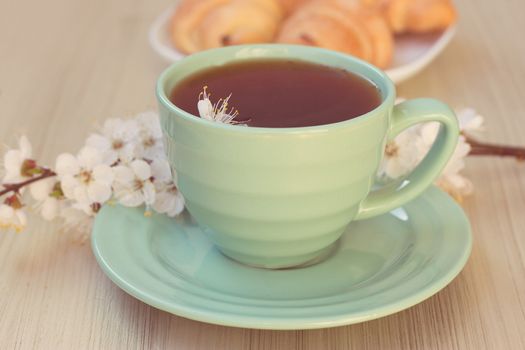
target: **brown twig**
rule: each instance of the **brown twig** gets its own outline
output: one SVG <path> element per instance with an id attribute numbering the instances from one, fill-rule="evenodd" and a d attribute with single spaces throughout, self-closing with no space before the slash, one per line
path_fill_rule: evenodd
<path id="1" fill-rule="evenodd" d="M 470 144 L 471 148 L 469 155 L 476 156 L 494 156 L 509 157 L 513 157 L 521 161 L 525 161 L 525 147 L 519 147 L 496 144 L 487 143 L 481 142 L 469 136 L 465 135 L 466 141 Z"/>
<path id="2" fill-rule="evenodd" d="M 4 184 L 2 185 L 4 189 L 5 190 L 0 191 L 0 196 L 4 195 L 10 192 L 19 193 L 20 189 L 35 182 L 51 177 L 56 176 L 56 173 L 49 169 L 43 169 L 43 172 L 39 175 L 31 178 L 25 181 L 20 183 L 10 184 Z"/>

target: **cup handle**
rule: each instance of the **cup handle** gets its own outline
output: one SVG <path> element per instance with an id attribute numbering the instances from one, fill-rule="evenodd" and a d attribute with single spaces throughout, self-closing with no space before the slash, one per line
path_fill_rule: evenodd
<path id="1" fill-rule="evenodd" d="M 359 211 L 354 220 L 366 219 L 390 211 L 403 205 L 416 197 L 429 187 L 438 176 L 454 152 L 459 136 L 459 126 L 454 113 L 448 106 L 441 102 L 433 99 L 412 99 L 394 106 L 391 127 L 386 140 L 392 140 L 404 130 L 418 123 L 435 122 L 441 123 L 441 127 L 434 143 L 428 153 L 418 166 L 410 173 L 404 177 L 396 180 L 370 193 L 361 204 Z"/>

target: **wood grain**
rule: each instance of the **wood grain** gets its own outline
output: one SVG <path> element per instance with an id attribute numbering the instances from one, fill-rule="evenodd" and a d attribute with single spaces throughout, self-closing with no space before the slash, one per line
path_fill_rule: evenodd
<path id="1" fill-rule="evenodd" d="M 413 308 L 385 318 L 352 326 L 310 331 L 261 331 L 215 326 L 184 319 L 152 308 L 127 295 L 110 282 L 99 269 L 87 243 L 80 244 L 78 234 L 58 232 L 58 227 L 33 218 L 28 231 L 20 235 L 1 233 L 0 241 L 0 348 L 5 349 L 389 349 L 525 349 L 525 164 L 513 160 L 487 159 L 469 159 L 466 173 L 475 183 L 476 193 L 465 202 L 465 208 L 471 220 L 475 239 L 471 258 L 463 272 L 443 291 Z M 27 134 L 33 142 L 36 157 L 51 162 L 59 152 L 78 149 L 91 127 L 105 118 L 135 113 L 155 106 L 153 87 L 156 77 L 165 65 L 147 46 L 147 30 L 153 18 L 171 3 L 167 0 L 90 0 L 55 0 L 27 2 L 3 0 L 0 5 L 0 140 L 5 144 L 14 144 L 16 135 Z M 486 0 L 474 1 L 458 0 L 461 22 L 458 35 L 444 54 L 418 77 L 400 86 L 399 94 L 406 97 L 427 96 L 437 97 L 455 106 L 475 106 L 487 119 L 486 139 L 494 142 L 525 143 L 525 42 L 519 38 L 525 31 L 525 4 L 522 0 L 494 1 Z"/>

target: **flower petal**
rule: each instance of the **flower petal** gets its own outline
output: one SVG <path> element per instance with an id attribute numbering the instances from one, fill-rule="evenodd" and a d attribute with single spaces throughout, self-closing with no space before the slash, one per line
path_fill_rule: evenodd
<path id="1" fill-rule="evenodd" d="M 139 125 L 137 121 L 133 119 L 125 120 L 122 130 L 121 128 L 120 130 L 120 135 L 121 139 L 127 143 L 132 143 L 137 141 L 140 129 Z"/>
<path id="2" fill-rule="evenodd" d="M 93 172 L 92 172 L 94 180 L 98 183 L 103 184 L 109 186 L 111 186 L 115 178 L 115 175 L 111 167 L 105 164 L 99 164 L 93 168 Z"/>
<path id="3" fill-rule="evenodd" d="M 11 149 L 6 152 L 4 156 L 4 166 L 7 172 L 8 171 L 14 173 L 20 173 L 21 171 L 21 167 L 24 160 L 23 156 L 21 151 L 16 149 Z"/>
<path id="4" fill-rule="evenodd" d="M 151 174 L 151 168 L 149 164 L 143 160 L 135 160 L 129 164 L 134 173 L 137 178 L 144 181 L 145 180 L 149 179 L 152 175 Z"/>
<path id="5" fill-rule="evenodd" d="M 83 203 L 74 203 L 71 208 L 66 208 L 60 216 L 66 220 L 65 226 L 73 227 L 77 229 L 85 229 L 80 225 L 85 224 L 89 227 L 93 226 L 91 218 L 95 216 L 96 213 L 93 210 L 91 204 Z M 78 221 L 78 226 L 74 224 L 77 219 Z M 87 228 L 85 232 L 89 232 L 91 230 Z M 70 215 L 74 215 L 75 217 L 69 218 Z"/>
<path id="6" fill-rule="evenodd" d="M 157 113 L 153 111 L 148 111 L 139 114 L 136 118 L 141 129 L 140 132 L 143 136 L 148 137 L 153 137 L 154 139 L 158 139 L 162 137 L 162 130 L 161 130 L 159 117 Z"/>
<path id="7" fill-rule="evenodd" d="M 396 179 L 406 174 L 410 169 L 410 167 L 406 165 L 402 162 L 397 159 L 395 159 L 388 162 L 385 167 L 385 172 L 388 177 L 392 179 Z"/>
<path id="8" fill-rule="evenodd" d="M 31 144 L 26 136 L 22 136 L 19 140 L 19 147 L 22 155 L 24 159 L 28 159 L 31 158 L 32 154 L 32 148 Z"/>
<path id="9" fill-rule="evenodd" d="M 132 143 L 127 143 L 115 153 L 117 157 L 117 159 L 120 159 L 121 163 L 127 164 L 133 160 L 133 158 L 137 158 L 134 154 L 134 149 L 135 151 L 134 145 L 130 144 Z"/>
<path id="10" fill-rule="evenodd" d="M 115 183 L 116 183 L 123 186 L 128 187 L 132 186 L 132 184 L 135 178 L 135 175 L 132 169 L 127 166 L 120 165 L 113 168 L 114 178 Z"/>
<path id="11" fill-rule="evenodd" d="M 158 140 L 155 146 L 146 148 L 144 154 L 145 154 L 145 158 L 148 159 L 154 160 L 155 159 L 159 159 L 163 160 L 167 158 L 164 146 L 162 140 Z"/>
<path id="12" fill-rule="evenodd" d="M 200 117 L 204 119 L 210 120 L 214 120 L 213 106 L 210 100 L 206 98 L 205 99 L 199 100 L 197 105 L 199 114 Z"/>
<path id="13" fill-rule="evenodd" d="M 144 199 L 144 203 L 149 206 L 154 205 L 152 204 L 156 201 L 155 200 L 156 191 L 154 185 L 149 181 L 145 181 L 147 182 L 144 182 L 142 190 Z"/>
<path id="14" fill-rule="evenodd" d="M 111 140 L 103 135 L 97 134 L 91 134 L 86 141 L 86 146 L 94 148 L 100 151 L 102 155 L 103 161 L 106 164 L 110 165 L 115 163 L 118 159 L 118 154 L 112 148 Z"/>
<path id="15" fill-rule="evenodd" d="M 91 182 L 87 187 L 87 193 L 89 200 L 93 203 L 98 203 L 102 204 L 111 198 L 112 191 L 109 185 L 97 182 Z"/>
<path id="16" fill-rule="evenodd" d="M 94 168 L 95 166 L 103 163 L 103 159 L 102 154 L 98 149 L 92 147 L 86 146 L 79 151 L 78 157 L 78 162 L 81 167 L 85 169 L 90 170 Z"/>
<path id="17" fill-rule="evenodd" d="M 171 209 L 175 202 L 175 196 L 167 192 L 163 192 L 156 193 L 156 198 L 154 203 L 153 205 L 153 209 L 159 213 L 166 213 Z"/>
<path id="18" fill-rule="evenodd" d="M 125 143 L 131 143 L 136 142 L 139 130 L 137 121 L 132 119 L 126 120 L 119 118 L 113 118 L 105 121 L 103 128 L 103 134 L 112 140 L 118 140 Z"/>
<path id="19" fill-rule="evenodd" d="M 168 216 L 173 217 L 181 213 L 184 209 L 185 202 L 182 196 L 179 191 L 174 191 L 171 189 L 167 191 L 158 192 L 156 195 L 156 199 L 154 204 L 153 209 L 159 213 L 167 214 Z"/>
<path id="20" fill-rule="evenodd" d="M 57 199 L 56 198 L 48 197 L 42 204 L 41 210 L 41 214 L 44 219 L 48 221 L 50 221 L 54 219 L 58 216 L 59 212 L 59 203 Z"/>
<path id="21" fill-rule="evenodd" d="M 6 183 L 18 183 L 28 178 L 24 178 L 21 174 L 20 170 L 16 171 L 10 170 L 6 170 L 6 172 L 1 182 Z"/>
<path id="22" fill-rule="evenodd" d="M 144 202 L 144 198 L 141 192 L 139 191 L 133 191 L 127 193 L 120 197 L 119 198 L 119 203 L 125 206 L 130 207 L 136 207 L 142 205 Z"/>
<path id="23" fill-rule="evenodd" d="M 56 162 L 55 168 L 57 174 L 60 178 L 66 175 L 74 175 L 78 174 L 80 170 L 80 166 L 78 161 L 76 157 L 71 154 L 67 153 L 63 153 L 58 156 Z"/>
<path id="24" fill-rule="evenodd" d="M 42 201 L 49 197 L 50 192 L 51 193 L 54 186 L 56 182 L 56 179 L 52 178 L 48 178 L 35 182 L 30 185 L 30 192 L 33 198 L 38 201 Z"/>
<path id="25" fill-rule="evenodd" d="M 428 146 L 431 146 L 434 142 L 436 138 L 440 128 L 440 125 L 436 122 L 432 122 L 422 125 L 422 126 L 420 130 L 420 134 L 423 142 Z"/>
<path id="26" fill-rule="evenodd" d="M 171 169 L 169 164 L 167 160 L 155 159 L 151 164 L 151 173 L 153 177 L 154 177 L 156 182 L 158 181 L 163 182 L 171 181 L 172 180 Z"/>
<path id="27" fill-rule="evenodd" d="M 456 112 L 460 126 L 460 129 L 466 131 L 478 131 L 482 130 L 483 126 L 483 117 L 477 114 L 476 110 L 469 108 L 465 108 Z"/>
<path id="28" fill-rule="evenodd" d="M 179 192 L 175 197 L 176 197 L 175 204 L 173 205 L 171 210 L 167 212 L 168 216 L 173 217 L 174 217 L 180 214 L 184 209 L 185 205 L 185 201 L 183 197 Z"/>
<path id="29" fill-rule="evenodd" d="M 91 231 L 93 223 L 93 219 L 94 213 L 90 206 L 80 208 L 74 204 L 73 206 L 66 206 L 60 210 L 59 215 L 61 219 L 60 222 L 61 222 L 60 229 L 65 232 L 73 232 L 88 235 Z"/>
<path id="30" fill-rule="evenodd" d="M 74 188 L 73 193 L 74 200 L 78 203 L 82 205 L 90 205 L 94 202 L 89 198 L 86 185 L 80 184 L 80 185 Z"/>
<path id="31" fill-rule="evenodd" d="M 66 197 L 70 199 L 75 199 L 75 189 L 80 186 L 81 186 L 80 182 L 74 177 L 71 175 L 65 175 L 61 180 L 61 188 L 65 196 Z"/>

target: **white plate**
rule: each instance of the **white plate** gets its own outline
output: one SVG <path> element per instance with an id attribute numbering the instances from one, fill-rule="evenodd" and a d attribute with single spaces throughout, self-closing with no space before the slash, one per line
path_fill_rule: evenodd
<path id="1" fill-rule="evenodd" d="M 394 56 L 391 68 L 385 70 L 389 77 L 396 83 L 400 83 L 410 78 L 418 73 L 424 68 L 431 63 L 436 56 L 443 51 L 454 35 L 456 31 L 456 27 L 452 26 L 443 32 L 430 34 L 406 35 L 397 37 L 395 41 L 395 49 Z M 185 55 L 177 50 L 171 43 L 169 29 L 170 19 L 174 10 L 174 6 L 163 12 L 153 23 L 150 28 L 149 37 L 150 44 L 155 51 L 162 57 L 168 61 L 173 62 L 179 60 L 185 56 Z"/>

